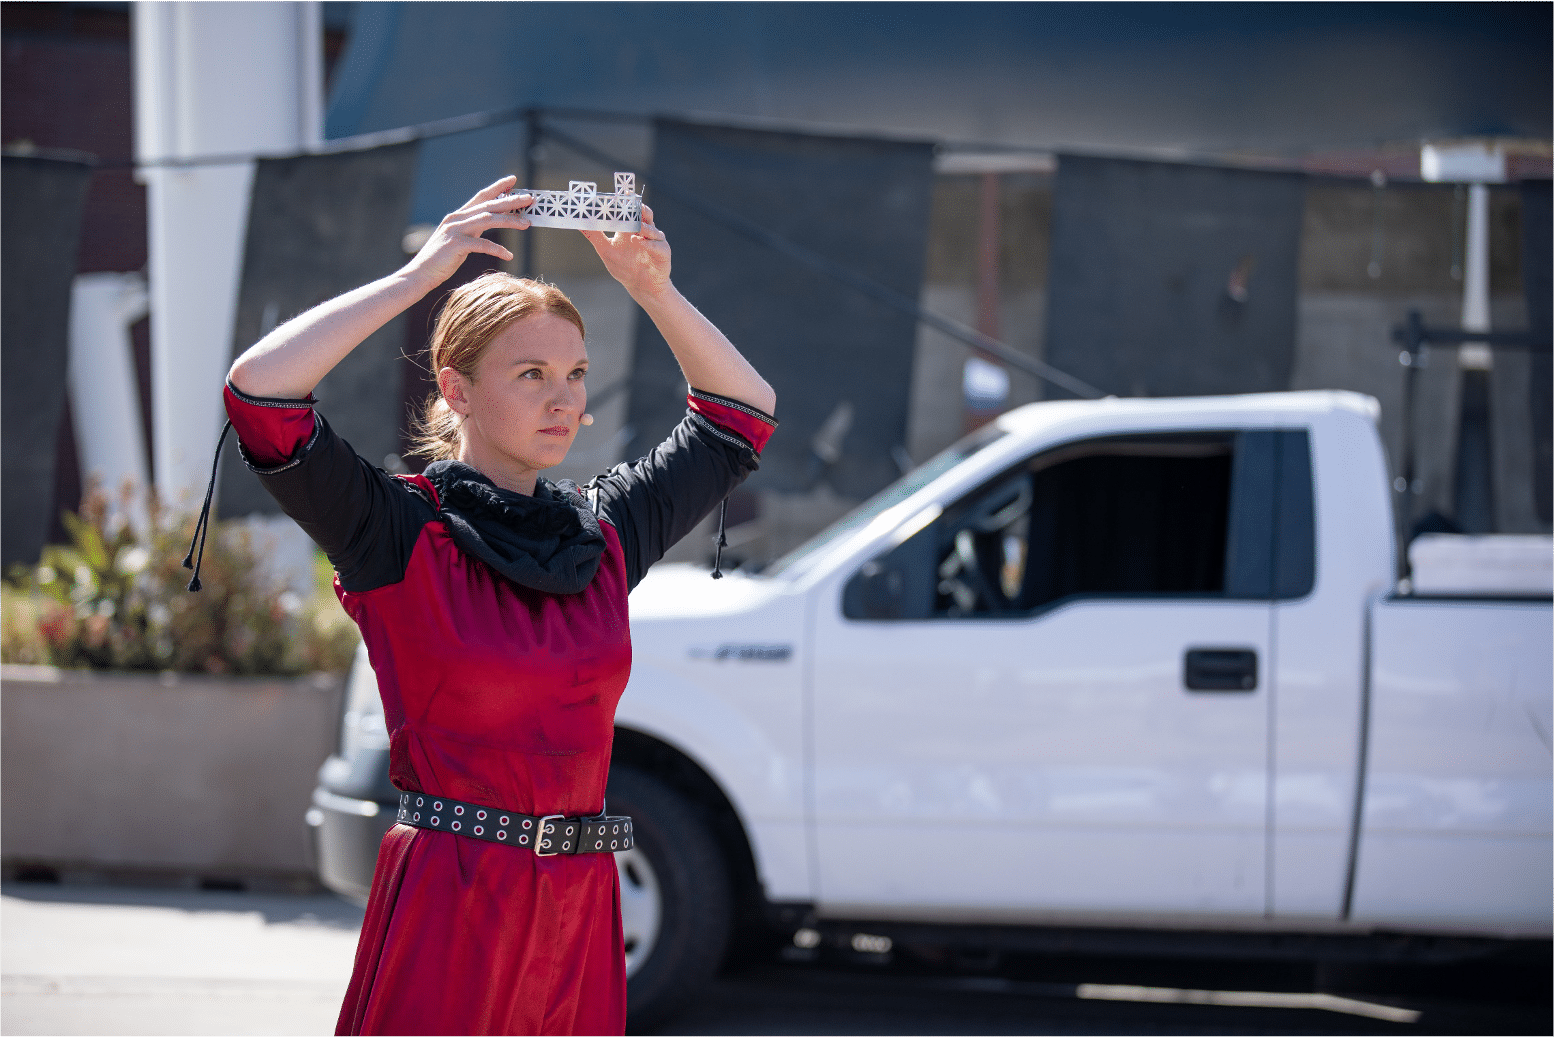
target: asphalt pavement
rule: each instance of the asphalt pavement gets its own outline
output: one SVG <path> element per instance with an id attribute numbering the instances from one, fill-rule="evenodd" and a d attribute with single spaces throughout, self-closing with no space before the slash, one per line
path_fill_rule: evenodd
<path id="1" fill-rule="evenodd" d="M 331 1034 L 351 967 L 363 911 L 331 895 L 295 896 L 235 892 L 9 883 L 0 888 L 0 1030 L 7 1034 Z"/>
<path id="2" fill-rule="evenodd" d="M 969 961 L 901 948 L 891 955 L 804 954 L 793 949 L 750 956 L 718 980 L 690 1009 L 655 1032 L 673 1034 L 1445 1033 L 1551 1033 L 1548 955 L 1536 951 L 1529 960 L 1413 969 L 1360 969 L 1316 983 L 1310 967 L 1223 963 L 1021 958 Z M 0 888 L 0 1032 L 7 1034 L 331 1034 L 349 974 L 363 912 L 335 897 L 9 882 Z"/>

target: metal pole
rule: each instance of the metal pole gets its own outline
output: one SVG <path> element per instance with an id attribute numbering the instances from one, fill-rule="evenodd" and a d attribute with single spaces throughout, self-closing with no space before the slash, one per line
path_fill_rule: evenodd
<path id="1" fill-rule="evenodd" d="M 1489 206 L 1487 185 L 1473 182 L 1468 188 L 1468 196 L 1462 325 L 1463 331 L 1490 331 L 1489 286 Z"/>
<path id="2" fill-rule="evenodd" d="M 1000 180 L 997 172 L 985 172 L 981 174 L 977 246 L 977 331 L 992 340 L 1000 338 Z M 963 374 L 963 429 L 969 433 L 992 419 L 1006 407 L 1008 400 L 1008 377 L 985 350 L 975 350 L 968 359 Z M 1001 380 L 1004 389 L 1003 396 L 972 398 L 973 374 L 978 366 L 983 367 L 979 381 L 988 382 L 982 389 L 995 389 Z"/>
<path id="3" fill-rule="evenodd" d="M 534 107 L 525 111 L 525 143 L 523 179 L 520 187 L 537 188 L 539 146 L 542 134 L 540 111 Z M 532 232 L 522 232 L 521 236 L 520 255 L 522 277 L 531 278 L 535 276 Z"/>
<path id="4" fill-rule="evenodd" d="M 1403 522 L 1400 549 L 1402 571 L 1407 572 L 1407 542 L 1412 530 L 1416 489 L 1415 458 L 1415 402 L 1417 375 L 1426 362 L 1423 327 L 1419 310 L 1412 310 L 1400 337 L 1404 347 L 1398 359 L 1405 367 L 1405 383 L 1403 392 L 1402 431 L 1401 488 L 1395 486 L 1403 496 L 1399 508 Z"/>

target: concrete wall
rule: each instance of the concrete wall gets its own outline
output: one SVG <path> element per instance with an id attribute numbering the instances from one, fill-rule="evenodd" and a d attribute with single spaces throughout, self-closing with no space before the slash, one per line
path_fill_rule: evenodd
<path id="1" fill-rule="evenodd" d="M 0 849 L 7 868 L 30 863 L 85 872 L 251 877 L 307 884 L 312 872 L 305 820 L 317 769 L 335 744 L 343 684 L 339 678 L 235 679 L 181 675 L 132 675 L 7 666 L 0 668 L 0 790 Z"/>

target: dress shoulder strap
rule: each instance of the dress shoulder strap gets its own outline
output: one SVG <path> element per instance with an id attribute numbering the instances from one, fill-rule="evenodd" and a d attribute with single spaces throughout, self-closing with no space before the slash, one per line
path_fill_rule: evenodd
<path id="1" fill-rule="evenodd" d="M 422 473 L 412 475 L 398 475 L 394 477 L 405 482 L 409 488 L 423 498 L 435 509 L 440 509 L 440 503 L 439 496 L 434 485 Z"/>

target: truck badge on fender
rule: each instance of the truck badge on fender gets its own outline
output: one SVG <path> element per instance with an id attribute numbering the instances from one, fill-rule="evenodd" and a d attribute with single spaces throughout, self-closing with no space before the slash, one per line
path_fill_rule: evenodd
<path id="1" fill-rule="evenodd" d="M 692 659 L 755 661 L 766 662 L 785 662 L 791 658 L 793 650 L 790 644 L 749 644 L 727 643 L 713 647 L 695 644 L 689 648 L 687 654 Z"/>

